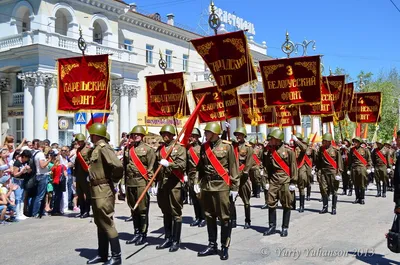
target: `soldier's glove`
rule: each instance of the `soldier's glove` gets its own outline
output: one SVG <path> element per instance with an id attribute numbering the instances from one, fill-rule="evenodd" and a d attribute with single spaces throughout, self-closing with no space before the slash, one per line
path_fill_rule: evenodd
<path id="1" fill-rule="evenodd" d="M 268 183 L 266 184 L 265 185 L 265 190 L 269 190 L 269 188 L 270 184 Z"/>
<path id="2" fill-rule="evenodd" d="M 289 187 L 289 191 L 295 191 L 296 187 L 295 184 L 290 184 Z"/>
<path id="3" fill-rule="evenodd" d="M 231 189 L 230 194 L 230 196 L 232 196 L 234 200 L 235 200 L 238 195 L 238 192 L 236 191 L 232 191 Z"/>
<path id="4" fill-rule="evenodd" d="M 293 142 L 294 141 L 298 141 L 298 138 L 294 135 L 292 135 Z"/>
<path id="5" fill-rule="evenodd" d="M 262 170 L 264 169 L 260 170 L 260 175 L 262 175 L 263 177 L 264 173 L 264 170 Z"/>
<path id="6" fill-rule="evenodd" d="M 184 182 L 188 182 L 188 177 L 185 173 L 184 176 Z"/>
<path id="7" fill-rule="evenodd" d="M 335 178 L 337 181 L 342 181 L 342 177 L 340 175 L 336 175 Z"/>
<path id="8" fill-rule="evenodd" d="M 391 169 L 389 168 L 387 168 L 387 173 L 390 173 L 391 171 Z"/>
<path id="9" fill-rule="evenodd" d="M 342 159 L 346 159 L 347 157 L 344 153 L 342 156 Z"/>
<path id="10" fill-rule="evenodd" d="M 151 189 L 151 194 L 154 196 L 156 196 L 158 191 L 158 185 L 156 185 L 152 187 L 151 187 L 150 191 Z"/>
<path id="11" fill-rule="evenodd" d="M 199 185 L 197 184 L 194 185 L 194 190 L 196 194 L 200 193 L 201 190 Z"/>
<path id="12" fill-rule="evenodd" d="M 393 164 L 392 169 L 395 170 L 395 166 Z"/>
<path id="13" fill-rule="evenodd" d="M 350 175 L 351 173 L 351 171 L 349 169 L 346 173 L 348 174 L 346 175 Z"/>
<path id="14" fill-rule="evenodd" d="M 225 124 L 225 126 L 227 129 L 230 128 L 230 123 L 228 122 L 223 123 Z"/>
<path id="15" fill-rule="evenodd" d="M 374 167 L 373 169 L 372 167 L 371 172 L 374 173 L 375 171 Z"/>
<path id="16" fill-rule="evenodd" d="M 86 182 L 90 182 L 89 176 L 88 175 L 86 179 L 88 181 Z"/>
<path id="17" fill-rule="evenodd" d="M 125 185 L 121 185 L 121 191 L 123 194 L 127 194 L 125 193 L 126 189 L 125 191 Z"/>
<path id="18" fill-rule="evenodd" d="M 119 182 L 113 182 L 113 184 L 115 192 L 118 192 L 119 189 L 118 188 Z"/>
<path id="19" fill-rule="evenodd" d="M 316 173 L 314 169 L 312 169 L 311 173 L 314 177 L 315 173 Z"/>
<path id="20" fill-rule="evenodd" d="M 369 169 L 366 170 L 367 174 L 371 174 L 369 173 L 373 172 Z"/>
<path id="21" fill-rule="evenodd" d="M 162 160 L 158 163 L 165 167 L 169 167 L 170 164 L 168 160 L 164 159 L 160 159 Z"/>

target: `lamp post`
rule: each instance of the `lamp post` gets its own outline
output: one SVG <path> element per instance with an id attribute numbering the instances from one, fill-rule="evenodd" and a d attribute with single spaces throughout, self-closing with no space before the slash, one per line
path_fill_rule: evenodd
<path id="1" fill-rule="evenodd" d="M 287 33 L 286 31 L 286 41 L 282 44 L 281 49 L 287 56 L 289 59 L 292 52 L 293 54 L 293 51 L 296 55 L 298 53 L 299 47 L 301 47 L 303 51 L 302 56 L 307 56 L 307 50 L 310 44 L 312 44 L 312 48 L 315 52 L 316 48 L 316 42 L 315 40 L 311 40 L 309 41 L 305 39 L 302 43 L 294 43 L 294 42 L 290 40 L 288 31 Z"/>

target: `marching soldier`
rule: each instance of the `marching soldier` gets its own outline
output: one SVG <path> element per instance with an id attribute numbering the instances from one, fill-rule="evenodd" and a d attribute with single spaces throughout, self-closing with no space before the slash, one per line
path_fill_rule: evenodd
<path id="1" fill-rule="evenodd" d="M 310 201 L 311 191 L 311 186 L 314 182 L 314 178 L 315 172 L 314 168 L 316 159 L 316 150 L 312 147 L 313 143 L 309 143 L 310 139 L 307 138 L 304 143 L 307 144 L 306 156 L 305 161 L 307 178 L 307 182 L 308 184 L 306 188 L 306 201 Z"/>
<path id="2" fill-rule="evenodd" d="M 311 172 L 312 163 L 307 154 L 307 144 L 303 142 L 303 137 L 301 133 L 297 133 L 292 137 L 296 147 L 295 150 L 297 162 L 298 170 L 298 180 L 297 185 L 299 190 L 300 196 L 300 204 L 299 213 L 304 212 L 305 192 L 305 188 L 309 186 L 309 178 L 307 172 L 309 169 Z M 294 210 L 296 208 L 294 199 Z M 295 199 L 295 190 L 293 193 Z"/>
<path id="3" fill-rule="evenodd" d="M 290 220 L 291 204 L 292 199 L 291 191 L 295 190 L 295 184 L 297 183 L 298 173 L 296 159 L 294 151 L 283 144 L 284 134 L 280 129 L 276 129 L 269 134 L 271 138 L 270 143 L 272 147 L 267 156 L 264 156 L 263 164 L 268 172 L 269 184 L 268 196 L 269 218 L 269 228 L 264 232 L 264 236 L 271 235 L 276 233 L 276 211 L 278 200 L 279 199 L 283 209 L 283 217 L 281 237 L 286 237 L 288 234 L 288 229 Z"/>
<path id="4" fill-rule="evenodd" d="M 118 237 L 118 233 L 115 227 L 113 219 L 115 203 L 115 190 L 114 185 L 120 181 L 123 175 L 123 166 L 121 162 L 115 154 L 113 149 L 105 142 L 106 134 L 106 128 L 105 124 L 95 123 L 89 129 L 90 138 L 95 145 L 90 157 L 89 177 L 91 188 L 90 193 L 91 193 L 94 221 L 97 226 L 98 242 L 98 255 L 94 258 L 88 261 L 87 264 L 93 264 L 103 262 L 107 265 L 122 264 L 121 255 L 121 250 Z M 112 257 L 107 262 L 108 256 L 108 248 L 110 242 Z"/>
<path id="5" fill-rule="evenodd" d="M 204 227 L 206 224 L 204 213 L 204 210 L 197 195 L 200 191 L 194 189 L 199 187 L 198 183 L 199 181 L 199 176 L 197 170 L 197 166 L 199 162 L 200 158 L 200 153 L 201 143 L 199 140 L 201 136 L 201 132 L 198 128 L 194 128 L 191 135 L 189 139 L 190 143 L 190 146 L 187 152 L 187 172 L 189 180 L 189 195 L 191 199 L 194 208 L 195 216 L 195 221 L 189 225 L 193 227 L 196 226 L 200 227 Z"/>
<path id="6" fill-rule="evenodd" d="M 123 162 L 125 174 L 125 178 L 126 192 L 128 205 L 131 210 L 131 215 L 133 220 L 134 234 L 133 239 L 126 241 L 126 244 L 144 245 L 147 241 L 148 217 L 150 199 L 148 192 L 139 204 L 137 209 L 134 212 L 134 207 L 140 196 L 143 192 L 148 183 L 149 179 L 153 176 L 153 168 L 156 160 L 156 156 L 153 148 L 145 143 L 143 140 L 146 134 L 145 130 L 142 126 L 138 125 L 133 127 L 130 133 L 130 138 L 133 140 L 132 145 L 124 150 Z"/>
<path id="7" fill-rule="evenodd" d="M 347 173 L 352 175 L 350 176 L 354 181 L 354 188 L 356 195 L 356 200 L 352 203 L 357 204 L 355 203 L 365 204 L 365 191 L 367 178 L 367 174 L 370 174 L 372 165 L 371 158 L 369 150 L 361 146 L 361 140 L 358 136 L 352 139 L 353 143 L 353 147 L 350 149 L 349 162 L 349 169 Z"/>
<path id="8" fill-rule="evenodd" d="M 245 127 L 240 127 L 235 130 L 234 135 L 237 139 L 237 144 L 233 144 L 235 155 L 239 162 L 239 172 L 240 178 L 239 195 L 242 200 L 244 204 L 245 218 L 245 222 L 244 229 L 249 229 L 251 224 L 250 211 L 250 207 L 251 187 L 249 179 L 249 172 L 252 167 L 254 163 L 253 156 L 253 148 L 245 140 L 247 133 Z M 233 211 L 232 216 L 233 220 L 232 223 L 232 227 L 236 227 L 236 209 L 233 205 L 232 210 Z"/>
<path id="9" fill-rule="evenodd" d="M 78 197 L 78 201 L 80 206 L 80 213 L 74 217 L 78 218 L 85 218 L 89 217 L 91 200 L 89 180 L 88 178 L 89 174 L 88 172 L 89 168 L 88 165 L 90 161 L 91 149 L 86 147 L 86 138 L 83 134 L 79 133 L 75 135 L 75 141 L 77 141 L 79 145 L 76 155 L 74 174 L 76 178 L 76 189 Z"/>
<path id="10" fill-rule="evenodd" d="M 377 148 L 374 149 L 371 154 L 374 167 L 372 171 L 374 172 L 377 189 L 377 193 L 376 197 L 386 197 L 386 192 L 388 180 L 388 175 L 391 171 L 390 156 L 390 150 L 383 146 L 383 141 L 379 139 L 376 142 Z"/>
<path id="11" fill-rule="evenodd" d="M 353 184 L 352 178 L 351 178 L 349 174 L 347 174 L 348 168 L 349 157 L 350 147 L 350 142 L 346 139 L 345 139 L 343 144 L 340 149 L 341 154 L 343 161 L 343 170 L 342 174 L 343 182 L 343 193 L 340 195 L 345 195 L 352 196 Z M 348 193 L 347 195 L 347 191 L 348 189 Z"/>
<path id="12" fill-rule="evenodd" d="M 393 186 L 393 182 L 394 172 L 396 161 L 396 144 L 390 145 L 389 141 L 385 141 L 385 147 L 389 148 L 390 149 L 389 154 L 389 159 L 390 163 L 392 166 L 392 170 L 389 174 L 388 172 L 388 191 L 392 191 L 394 190 Z"/>
<path id="13" fill-rule="evenodd" d="M 169 248 L 170 253 L 178 250 L 180 246 L 180 242 L 182 223 L 182 211 L 183 205 L 181 189 L 184 182 L 184 173 L 186 169 L 186 149 L 178 143 L 174 144 L 174 137 L 176 134 L 175 128 L 171 125 L 165 125 L 160 129 L 160 134 L 163 138 L 164 144 L 159 147 L 157 151 L 157 159 L 163 167 L 163 169 L 157 177 L 158 185 L 158 191 L 157 198 L 158 204 L 163 214 L 165 237 L 165 241 L 156 248 L 161 249 Z M 167 159 L 167 154 L 172 148 L 171 156 Z"/>
<path id="14" fill-rule="evenodd" d="M 330 133 L 325 133 L 322 138 L 322 145 L 319 150 L 317 160 L 317 167 L 321 174 L 321 181 L 322 187 L 323 209 L 318 213 L 323 214 L 328 212 L 328 196 L 332 193 L 332 215 L 336 215 L 337 195 L 337 191 L 339 186 L 339 182 L 342 180 L 341 173 L 343 170 L 343 161 L 339 150 L 331 145 L 333 138 Z"/>
<path id="15" fill-rule="evenodd" d="M 261 209 L 268 209 L 268 195 L 269 183 L 268 172 L 264 166 L 264 162 L 263 164 L 261 174 L 262 179 L 262 183 L 264 194 L 264 198 L 265 202 Z M 267 137 L 267 142 L 265 148 L 264 146 L 263 155 L 263 160 L 261 161 L 264 161 L 264 158 L 268 156 L 268 152 L 270 152 L 272 147 L 271 148 L 270 141 L 271 138 L 269 133 Z"/>
<path id="16" fill-rule="evenodd" d="M 197 168 L 199 172 L 199 178 L 201 190 L 201 197 L 203 202 L 207 224 L 209 244 L 205 250 L 198 252 L 198 256 L 218 255 L 217 236 L 217 218 L 221 221 L 221 260 L 228 260 L 228 250 L 231 239 L 231 231 L 232 229 L 230 217 L 231 202 L 238 194 L 239 183 L 238 162 L 235 156 L 232 144 L 230 142 L 220 139 L 221 129 L 220 125 L 215 122 L 206 124 L 205 131 L 206 142 L 201 147 L 200 156 L 200 160 Z"/>
<path id="17" fill-rule="evenodd" d="M 253 148 L 253 152 L 252 156 L 254 161 L 253 167 L 250 170 L 249 174 L 252 185 L 253 197 L 260 198 L 261 173 L 260 175 L 260 173 L 262 169 L 263 151 L 256 139 L 253 138 L 249 140 L 249 142 Z"/>

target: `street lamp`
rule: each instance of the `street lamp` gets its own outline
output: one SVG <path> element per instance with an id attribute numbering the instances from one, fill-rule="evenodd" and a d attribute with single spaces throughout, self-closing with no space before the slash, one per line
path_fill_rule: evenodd
<path id="1" fill-rule="evenodd" d="M 281 49 L 287 56 L 289 58 L 290 58 L 290 54 L 294 52 L 295 52 L 296 55 L 300 46 L 301 48 L 302 46 L 303 52 L 302 56 L 307 56 L 307 49 L 310 44 L 314 44 L 312 46 L 312 48 L 315 52 L 316 48 L 316 42 L 315 40 L 311 40 L 309 41 L 305 40 L 301 43 L 295 43 L 291 41 L 289 37 L 289 34 L 286 30 L 286 41 L 282 44 Z"/>

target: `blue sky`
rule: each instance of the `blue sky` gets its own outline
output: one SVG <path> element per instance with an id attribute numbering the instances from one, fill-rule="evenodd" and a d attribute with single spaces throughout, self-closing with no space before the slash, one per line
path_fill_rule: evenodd
<path id="1" fill-rule="evenodd" d="M 285 39 L 285 31 L 289 31 L 291 40 L 297 43 L 302 42 L 305 38 L 316 41 L 317 50 L 308 49 L 308 55 L 320 54 L 324 55 L 322 60 L 325 67 L 325 74 L 329 73 L 329 67 L 333 70 L 337 67 L 346 69 L 354 79 L 361 70 L 374 73 L 375 78 L 381 71 L 386 72 L 395 67 L 400 71 L 400 36 L 399 32 L 400 18 L 400 13 L 389 0 L 306 0 L 302 1 L 294 0 L 279 1 L 267 0 L 215 0 L 215 5 L 225 10 L 253 23 L 256 31 L 255 40 L 259 43 L 266 40 L 268 48 L 268 55 L 279 58 L 285 56 L 280 48 Z M 173 13 L 177 24 L 184 25 L 194 29 L 199 29 L 198 24 L 204 25 L 207 17 L 203 14 L 210 2 L 209 0 L 138 0 L 132 1 L 126 0 L 127 3 L 136 2 L 139 11 L 145 11 L 149 13 L 158 12 L 163 18 L 169 13 Z M 393 1 L 400 9 L 400 0 Z"/>

